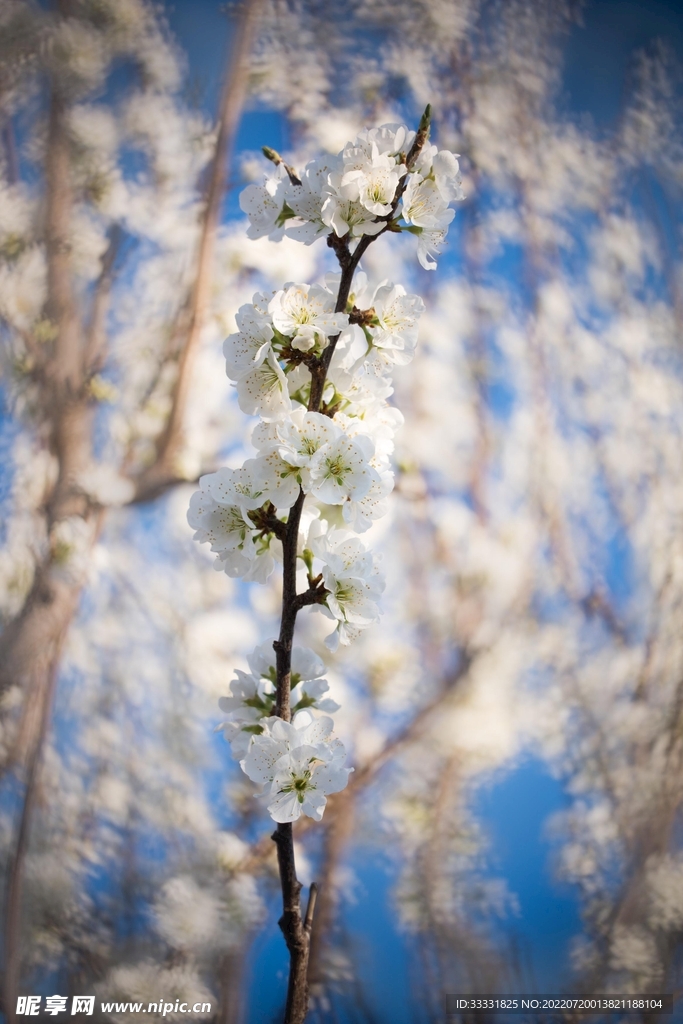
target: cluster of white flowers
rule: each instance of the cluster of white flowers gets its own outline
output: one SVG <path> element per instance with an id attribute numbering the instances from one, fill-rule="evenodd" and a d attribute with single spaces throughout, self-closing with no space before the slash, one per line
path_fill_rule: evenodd
<path id="1" fill-rule="evenodd" d="M 238 759 L 244 757 L 248 751 L 252 736 L 264 734 L 262 720 L 271 717 L 274 713 L 276 690 L 276 670 L 275 653 L 272 639 L 258 646 L 248 658 L 250 673 L 235 669 L 236 677 L 231 684 L 231 696 L 220 698 L 219 707 L 229 715 L 221 727 L 231 745 L 233 754 Z M 292 687 L 290 699 L 293 719 L 306 709 L 313 707 L 321 711 L 332 713 L 340 706 L 331 698 L 322 696 L 330 689 L 328 683 L 322 676 L 325 670 L 323 662 L 308 648 L 294 647 L 292 653 Z M 310 722 L 310 716 L 305 716 L 303 720 Z"/>
<path id="2" fill-rule="evenodd" d="M 289 536 L 290 560 L 297 531 L 297 594 L 335 622 L 326 644 L 331 649 L 348 644 L 379 617 L 378 601 L 385 585 L 375 557 L 359 537 L 385 512 L 394 481 L 391 463 L 394 434 L 403 416 L 388 404 L 393 367 L 413 359 L 423 301 L 387 280 L 372 290 L 352 255 L 360 236 L 404 228 L 419 235 L 419 259 L 427 267 L 427 254 L 444 237 L 453 214 L 447 203 L 462 197 L 456 157 L 426 144 L 426 130 L 412 151 L 415 134 L 402 125 L 387 125 L 361 133 L 335 160 L 308 163 L 300 179 L 281 163 L 263 186 L 250 185 L 241 195 L 241 206 L 250 215 L 249 237 L 281 238 L 284 231 L 307 244 L 326 232 L 340 248 L 342 275 L 328 274 L 323 285 L 289 283 L 269 296 L 259 293 L 236 314 L 238 330 L 223 343 L 227 376 L 235 382 L 240 409 L 260 418 L 251 435 L 256 454 L 237 469 L 224 468 L 202 477 L 187 514 L 197 540 L 210 543 L 218 569 L 250 581 L 265 582 L 284 557 L 283 540 Z M 220 707 L 229 717 L 222 727 L 246 775 L 262 785 L 271 816 L 278 822 L 293 821 L 303 813 L 320 819 L 328 795 L 344 787 L 348 776 L 343 745 L 332 737 L 332 718 L 314 718 L 314 712 L 334 712 L 338 706 L 326 694 L 323 664 L 311 650 L 293 648 L 289 722 L 278 716 L 278 681 L 273 641 L 267 641 L 249 656 L 250 673 L 239 671 Z"/>
<path id="3" fill-rule="evenodd" d="M 418 260 L 425 269 L 435 269 L 434 255 L 440 252 L 454 214 L 449 204 L 464 198 L 456 155 L 429 145 L 424 145 L 410 170 L 405 163 L 416 134 L 403 125 L 388 124 L 361 133 L 336 156 L 308 162 L 298 185 L 280 162 L 261 185 L 251 184 L 240 195 L 240 206 L 250 219 L 249 237 L 256 239 L 265 236 L 276 242 L 286 235 L 308 244 L 332 230 L 339 237 L 378 234 L 391 219 L 393 230 L 407 230 L 418 236 Z"/>
<path id="4" fill-rule="evenodd" d="M 321 538 L 335 517 L 331 506 L 340 506 L 343 521 L 355 532 L 362 533 L 387 511 L 387 499 L 394 485 L 391 464 L 394 430 L 403 423 L 401 413 L 385 403 L 392 390 L 389 374 L 394 365 L 409 362 L 417 344 L 418 319 L 424 308 L 421 298 L 387 282 L 370 292 L 363 274 L 359 272 L 357 288 L 349 303 L 369 304 L 368 325 L 349 324 L 349 313 L 335 314 L 332 288 L 339 280 L 329 274 L 325 287 L 290 284 L 269 299 L 259 293 L 237 313 L 239 332 L 227 338 L 224 347 L 228 377 L 236 381 L 239 403 L 244 412 L 261 416 L 251 438 L 258 455 L 238 469 L 223 468 L 200 479 L 200 489 L 192 496 L 188 518 L 197 540 L 208 542 L 217 556 L 216 568 L 249 581 L 267 582 L 281 554 L 279 527 L 285 524 L 279 517 L 293 506 L 301 490 L 318 504 L 302 519 L 301 558 L 319 557 L 321 572 L 332 571 L 326 555 L 338 545 L 338 538 L 323 545 Z M 319 356 L 332 334 L 338 336 L 323 395 L 325 414 L 307 411 L 312 374 L 299 355 Z M 350 634 L 343 624 L 360 624 L 350 601 L 348 618 L 339 617 L 341 642 L 347 642 Z M 372 568 L 372 590 L 377 593 L 382 587 L 376 570 Z M 364 580 L 370 571 L 364 569 L 359 578 Z"/>
<path id="5" fill-rule="evenodd" d="M 322 818 L 327 795 L 342 790 L 346 786 L 350 769 L 345 767 L 346 751 L 340 740 L 332 736 L 333 720 L 327 716 L 300 724 L 299 720 L 289 724 L 275 715 L 263 720 L 263 733 L 251 743 L 246 756 L 241 762 L 243 770 L 252 781 L 263 785 L 263 794 L 272 818 L 278 822 L 288 822 L 298 819 L 302 812 L 318 821 Z"/>
<path id="6" fill-rule="evenodd" d="M 248 658 L 249 674 L 238 669 L 231 685 L 231 696 L 220 698 L 219 705 L 228 716 L 221 727 L 244 771 L 252 781 L 263 784 L 263 795 L 273 820 L 280 822 L 294 821 L 303 813 L 320 820 L 326 803 L 326 795 L 345 788 L 349 772 L 344 766 L 346 753 L 342 743 L 331 735 L 333 720 L 328 717 L 314 719 L 309 709 L 332 713 L 339 709 L 339 704 L 325 695 L 330 687 L 323 677 L 324 664 L 309 648 L 293 647 L 291 662 L 291 695 L 292 723 L 285 722 L 274 714 L 277 682 L 275 651 L 272 638 L 258 646 Z"/>

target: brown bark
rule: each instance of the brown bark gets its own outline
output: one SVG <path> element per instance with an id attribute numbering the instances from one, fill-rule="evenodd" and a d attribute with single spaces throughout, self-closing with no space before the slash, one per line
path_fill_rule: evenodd
<path id="1" fill-rule="evenodd" d="M 69 579 L 60 577 L 59 568 L 50 557 L 38 572 L 28 600 L 20 616 L 9 625 L 0 639 L 0 685 L 3 690 L 16 686 L 22 693 L 22 711 L 6 768 L 15 767 L 22 773 L 33 756 L 34 747 L 43 731 L 42 720 L 49 712 L 49 681 L 52 669 L 59 659 L 66 634 L 78 606 L 83 580 L 77 577 Z M 92 543 L 97 531 L 96 519 L 92 516 L 87 522 Z"/>
<path id="2" fill-rule="evenodd" d="M 83 391 L 82 328 L 71 279 L 69 234 L 72 211 L 72 198 L 69 180 L 68 149 L 64 122 L 65 109 L 60 96 L 54 95 L 51 103 L 46 170 L 46 242 L 48 258 L 48 294 L 46 313 L 53 322 L 56 333 L 52 351 L 46 357 L 43 372 L 42 395 L 51 424 L 50 444 L 58 460 L 58 479 L 46 505 L 48 534 L 59 521 L 71 516 L 81 517 L 90 528 L 90 539 L 94 540 L 96 528 L 94 511 L 77 483 L 78 476 L 89 464 L 91 453 L 91 406 Z M 41 734 L 40 719 L 46 704 L 44 697 L 54 662 L 59 653 L 65 632 L 77 606 L 82 580 L 77 572 L 65 572 L 64 551 L 50 549 L 39 567 L 23 610 L 0 637 L 0 693 L 15 685 L 25 690 L 27 698 L 16 753 L 18 765 L 25 765 L 30 761 L 33 738 Z"/>

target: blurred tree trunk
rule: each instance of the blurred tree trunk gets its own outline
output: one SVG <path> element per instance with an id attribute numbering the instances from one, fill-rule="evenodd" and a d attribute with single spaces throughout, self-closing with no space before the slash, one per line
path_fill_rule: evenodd
<path id="1" fill-rule="evenodd" d="M 107 303 L 118 236 L 114 233 L 104 260 L 89 319 L 75 295 L 70 252 L 70 234 L 73 213 L 66 103 L 53 83 L 46 160 L 46 243 L 48 267 L 47 318 L 55 340 L 49 353 L 38 365 L 41 394 L 50 415 L 50 446 L 58 461 L 58 479 L 46 505 L 49 549 L 38 569 L 23 609 L 0 637 L 0 695 L 15 687 L 21 695 L 19 722 L 4 769 L 15 769 L 24 787 L 16 839 L 10 863 L 5 914 L 5 1005 L 10 1024 L 14 1021 L 20 966 L 20 934 L 22 877 L 34 794 L 63 645 L 80 600 L 87 573 L 87 566 L 103 517 L 103 510 L 93 504 L 77 483 L 92 461 L 92 401 L 87 384 L 101 349 Z M 247 89 L 248 64 L 262 0 L 250 0 L 245 5 L 223 88 L 214 156 L 211 165 L 199 235 L 195 275 L 188 301 L 179 316 L 175 334 L 182 337 L 179 369 L 169 420 L 157 446 L 157 460 L 137 483 L 135 501 L 150 499 L 179 480 L 172 467 L 181 443 L 193 363 L 204 322 L 211 284 L 214 244 L 219 223 L 229 161 Z M 76 525 L 76 564 L 57 529 L 66 521 Z M 84 324 L 92 324 L 89 337 Z"/>
<path id="2" fill-rule="evenodd" d="M 92 409 L 88 394 L 83 360 L 84 338 L 81 315 L 74 292 L 70 262 L 70 228 L 73 209 L 65 118 L 67 110 L 60 96 L 54 95 L 51 102 L 46 167 L 46 244 L 48 259 L 48 291 L 46 315 L 55 337 L 52 350 L 40 367 L 41 397 L 50 413 L 50 447 L 58 461 L 58 478 L 47 504 L 48 552 L 36 572 L 35 578 L 23 610 L 0 637 L 0 693 L 17 686 L 23 694 L 23 710 L 9 762 L 22 769 L 31 761 L 43 718 L 48 712 L 46 697 L 52 669 L 57 664 L 68 627 L 76 610 L 85 576 L 85 560 L 95 538 L 99 513 L 78 486 L 79 475 L 88 468 L 91 458 Z M 54 529 L 59 523 L 76 517 L 82 525 L 77 563 L 70 565 L 72 551 L 64 538 L 60 540 Z"/>

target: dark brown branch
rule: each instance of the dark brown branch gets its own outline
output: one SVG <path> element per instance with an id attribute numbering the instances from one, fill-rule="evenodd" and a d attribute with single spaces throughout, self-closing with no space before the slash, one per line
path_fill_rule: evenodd
<path id="1" fill-rule="evenodd" d="M 281 626 L 278 640 L 274 644 L 276 655 L 277 677 L 277 693 L 275 714 L 286 721 L 290 721 L 291 654 L 296 617 L 298 609 L 296 584 L 298 533 L 300 520 L 305 498 L 304 492 L 300 490 L 299 496 L 289 514 L 286 526 L 286 532 L 283 542 L 283 592 Z"/>
<path id="2" fill-rule="evenodd" d="M 306 928 L 302 920 L 300 902 L 300 894 L 302 886 L 296 875 L 292 829 L 292 823 L 279 823 L 272 837 L 276 844 L 280 879 L 283 897 L 283 911 L 279 924 L 290 954 L 290 968 L 284 1024 L 301 1024 L 305 1019 L 308 1007 L 308 985 L 307 976 L 310 945 L 310 927 Z"/>
<path id="3" fill-rule="evenodd" d="M 328 593 L 324 585 L 318 581 L 313 582 L 309 587 L 309 590 L 297 596 L 296 601 L 297 611 L 307 606 L 324 603 L 327 597 Z"/>

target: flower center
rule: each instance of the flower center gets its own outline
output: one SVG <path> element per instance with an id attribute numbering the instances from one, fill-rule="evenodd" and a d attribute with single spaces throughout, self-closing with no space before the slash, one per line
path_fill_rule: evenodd
<path id="1" fill-rule="evenodd" d="M 305 770 L 302 775 L 296 775 L 292 772 L 291 779 L 291 783 L 282 787 L 280 793 L 295 793 L 299 803 L 303 803 L 306 790 L 310 788 L 316 788 L 310 786 L 311 774 L 311 770 Z"/>
<path id="2" fill-rule="evenodd" d="M 224 526 L 227 532 L 239 532 L 243 538 L 247 527 L 238 506 L 230 506 L 224 510 L 221 518 Z"/>
<path id="3" fill-rule="evenodd" d="M 335 598 L 340 605 L 347 603 L 353 599 L 354 595 L 354 590 L 352 586 L 339 583 L 337 583 L 335 590 Z"/>
<path id="4" fill-rule="evenodd" d="M 342 456 L 338 455 L 330 459 L 326 460 L 326 464 L 327 468 L 326 477 L 330 478 L 334 478 L 337 483 L 341 485 L 345 474 L 351 471 L 351 467 L 345 464 Z"/>
<path id="5" fill-rule="evenodd" d="M 263 392 L 267 393 L 279 390 L 282 390 L 281 382 L 275 370 L 268 364 L 263 364 L 260 370 L 261 376 L 260 382 Z"/>
<path id="6" fill-rule="evenodd" d="M 315 454 L 320 446 L 320 442 L 314 437 L 302 437 L 299 449 L 302 455 L 315 455 Z"/>

